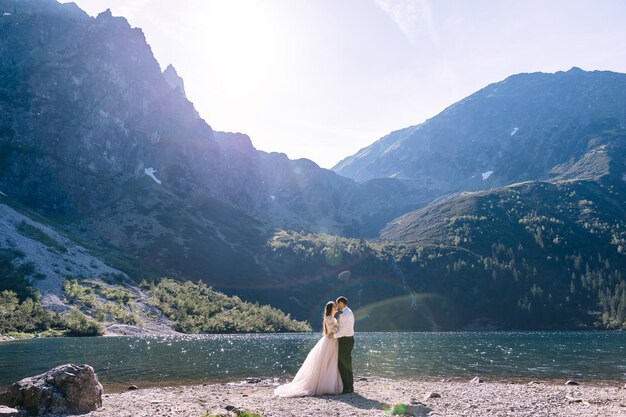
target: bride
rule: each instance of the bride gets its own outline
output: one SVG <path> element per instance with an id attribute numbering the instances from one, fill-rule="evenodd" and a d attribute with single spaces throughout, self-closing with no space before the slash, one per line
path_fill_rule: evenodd
<path id="1" fill-rule="evenodd" d="M 338 328 L 337 321 L 334 317 L 338 307 L 332 300 L 325 305 L 323 327 L 323 336 L 311 350 L 294 378 L 290 383 L 277 387 L 274 391 L 274 395 L 282 397 L 293 397 L 332 394 L 340 394 L 344 388 L 338 368 L 338 342 L 334 335 Z"/>

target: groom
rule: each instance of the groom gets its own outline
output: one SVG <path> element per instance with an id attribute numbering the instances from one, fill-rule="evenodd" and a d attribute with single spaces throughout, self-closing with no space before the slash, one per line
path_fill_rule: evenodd
<path id="1" fill-rule="evenodd" d="M 353 384 L 352 357 L 351 355 L 354 345 L 354 317 L 353 313 L 347 305 L 348 303 L 347 298 L 342 296 L 336 299 L 336 304 L 339 311 L 339 327 L 335 335 L 338 340 L 338 366 L 343 385 L 343 393 L 354 393 Z"/>

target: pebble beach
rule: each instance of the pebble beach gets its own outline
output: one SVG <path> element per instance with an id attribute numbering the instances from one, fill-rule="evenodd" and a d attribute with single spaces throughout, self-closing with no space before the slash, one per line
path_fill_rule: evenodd
<path id="1" fill-rule="evenodd" d="M 356 378 L 354 394 L 286 399 L 273 397 L 273 390 L 279 381 L 274 380 L 189 386 L 140 389 L 119 393 L 105 393 L 102 408 L 85 415 L 91 417 L 113 416 L 118 417 L 171 417 L 236 416 L 238 411 L 252 412 L 264 417 L 311 416 L 378 416 L 391 415 L 389 407 L 398 404 L 407 404 L 407 415 L 420 416 L 549 416 L 553 417 L 600 416 L 605 417 L 626 416 L 626 390 L 621 382 L 588 383 L 580 382 L 576 385 L 566 385 L 564 381 L 536 382 L 477 381 L 461 380 L 400 380 Z"/>

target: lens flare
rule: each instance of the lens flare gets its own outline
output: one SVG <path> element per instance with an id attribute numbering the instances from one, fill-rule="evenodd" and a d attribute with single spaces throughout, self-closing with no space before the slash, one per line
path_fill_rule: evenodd
<path id="1" fill-rule="evenodd" d="M 343 260 L 343 255 L 340 249 L 331 247 L 326 249 L 325 254 L 325 260 L 328 265 L 333 267 L 337 266 L 341 264 Z"/>
<path id="2" fill-rule="evenodd" d="M 445 304 L 444 298 L 436 294 L 421 294 L 413 293 L 385 299 L 372 303 L 356 310 L 355 315 L 357 327 L 360 323 L 363 330 L 376 329 L 384 329 L 389 331 L 398 330 L 432 330 L 437 331 L 442 328 L 437 321 L 437 310 L 440 310 Z"/>
<path id="3" fill-rule="evenodd" d="M 349 270 L 345 270 L 341 272 L 340 272 L 337 277 L 339 281 L 347 281 L 349 280 L 351 276 L 351 272 Z"/>

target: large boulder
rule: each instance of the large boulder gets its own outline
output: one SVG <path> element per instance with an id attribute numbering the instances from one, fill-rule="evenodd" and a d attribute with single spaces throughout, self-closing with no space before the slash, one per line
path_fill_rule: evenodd
<path id="1" fill-rule="evenodd" d="M 16 409 L 0 405 L 0 417 L 22 417 L 24 413 L 22 413 Z"/>
<path id="2" fill-rule="evenodd" d="M 68 364 L 54 368 L 43 374 L 23 379 L 11 385 L 8 391 L 0 395 L 0 403 L 12 407 L 24 408 L 32 415 L 40 415 L 48 413 L 59 414 L 80 414 L 90 412 L 102 406 L 102 399 L 103 389 L 92 367 L 88 365 L 80 365 Z"/>

